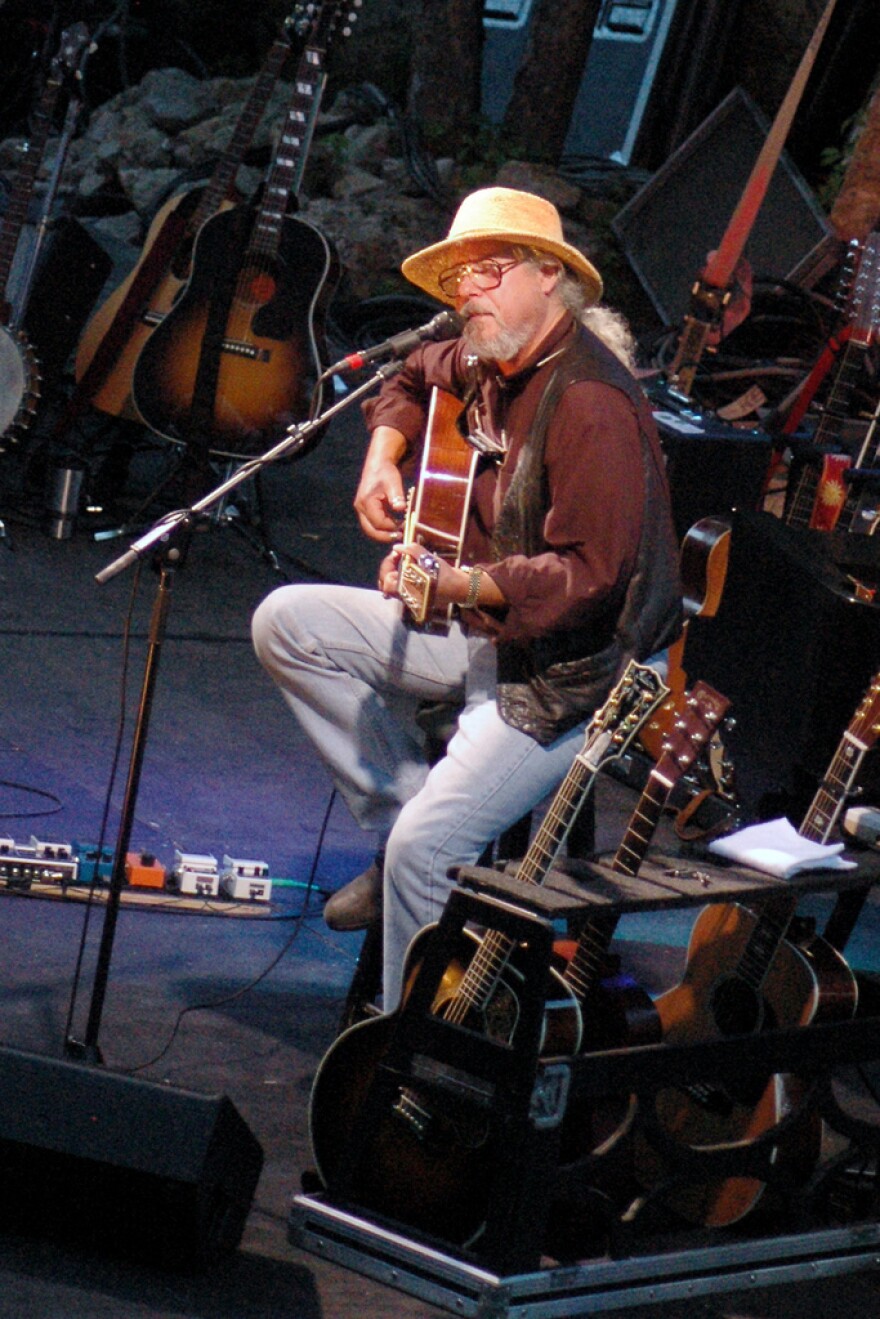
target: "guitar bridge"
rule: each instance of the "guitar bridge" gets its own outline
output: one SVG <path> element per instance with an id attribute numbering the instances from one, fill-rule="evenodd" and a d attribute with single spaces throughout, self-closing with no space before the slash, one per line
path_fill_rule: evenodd
<path id="1" fill-rule="evenodd" d="M 431 1114 L 421 1105 L 413 1092 L 408 1090 L 401 1090 L 397 1100 L 392 1108 L 394 1116 L 404 1122 L 419 1141 L 426 1139 L 431 1120 Z"/>

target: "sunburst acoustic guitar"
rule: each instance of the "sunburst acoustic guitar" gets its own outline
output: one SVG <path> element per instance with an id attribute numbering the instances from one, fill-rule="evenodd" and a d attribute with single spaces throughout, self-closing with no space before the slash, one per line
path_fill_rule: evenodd
<path id="1" fill-rule="evenodd" d="M 135 364 L 132 389 L 136 409 L 149 428 L 169 441 L 200 446 L 221 457 L 240 459 L 265 450 L 291 425 L 320 410 L 320 377 L 327 358 L 323 340 L 323 314 L 338 277 L 338 258 L 329 240 L 313 225 L 293 212 L 326 78 L 325 58 L 347 6 L 337 2 L 313 5 L 309 32 L 294 82 L 294 92 L 271 167 L 258 203 L 235 206 L 212 217 L 201 228 L 195 242 L 190 278 L 181 296 L 149 337 Z"/>
<path id="2" fill-rule="evenodd" d="M 236 199 L 235 178 L 290 54 L 292 37 L 300 33 L 306 8 L 298 3 L 283 23 L 248 96 L 229 141 L 206 184 L 174 195 L 162 206 L 151 223 L 140 257 L 133 270 L 109 295 L 86 324 L 78 344 L 74 368 L 76 384 L 74 411 L 90 405 L 112 416 L 140 421 L 132 396 L 132 379 L 136 361 L 153 331 L 176 303 L 189 278 L 194 241 L 203 224 L 220 210 L 230 208 Z"/>

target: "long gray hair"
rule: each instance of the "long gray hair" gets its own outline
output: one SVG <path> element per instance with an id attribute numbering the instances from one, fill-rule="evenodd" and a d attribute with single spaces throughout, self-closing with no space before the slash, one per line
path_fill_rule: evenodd
<path id="1" fill-rule="evenodd" d="M 577 275 L 554 256 L 519 247 L 515 252 L 537 265 L 552 265 L 559 268 L 560 277 L 557 289 L 562 303 L 571 313 L 591 330 L 622 362 L 634 374 L 637 366 L 637 344 L 627 321 L 623 314 L 603 304 L 587 306 L 584 287 Z"/>

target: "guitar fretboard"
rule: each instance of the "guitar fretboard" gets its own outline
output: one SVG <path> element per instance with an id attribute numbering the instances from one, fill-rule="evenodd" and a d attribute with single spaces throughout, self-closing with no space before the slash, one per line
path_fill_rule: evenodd
<path id="1" fill-rule="evenodd" d="M 785 934 L 796 906 L 796 899 L 783 896 L 762 903 L 759 909 L 755 910 L 756 923 L 737 966 L 737 975 L 749 985 L 755 993 L 759 992 Z"/>
<path id="2" fill-rule="evenodd" d="M 16 182 L 3 217 L 0 232 L 0 322 L 10 324 L 11 309 L 6 302 L 7 288 L 12 265 L 32 194 L 37 174 L 40 167 L 62 84 L 62 79 L 52 76 L 47 82 L 39 104 L 32 117 L 34 127 L 30 138 L 23 149 Z"/>
<path id="3" fill-rule="evenodd" d="M 877 740 L 880 715 L 880 672 L 874 676 L 869 688 L 842 737 L 831 763 L 798 831 L 803 836 L 813 841 L 826 843 L 839 817 L 844 804 L 855 782 L 865 754 Z"/>
<path id="4" fill-rule="evenodd" d="M 308 45 L 305 50 L 297 71 L 292 97 L 266 184 L 263 198 L 254 226 L 248 251 L 253 257 L 271 260 L 277 255 L 284 219 L 288 211 L 290 200 L 298 195 L 319 106 L 326 80 L 324 69 L 324 51 L 315 45 Z"/>
<path id="5" fill-rule="evenodd" d="M 671 778 L 667 777 L 662 764 L 652 771 L 611 866 L 615 871 L 635 877 L 638 873 L 658 824 L 665 804 L 674 782 Z"/>
<path id="6" fill-rule="evenodd" d="M 204 222 L 216 212 L 221 204 L 231 192 L 235 177 L 244 155 L 250 144 L 257 126 L 262 118 L 276 83 L 290 54 L 290 44 L 286 38 L 279 38 L 272 46 L 237 121 L 233 134 L 199 200 L 187 224 L 187 237 L 192 238 L 199 230 Z"/>

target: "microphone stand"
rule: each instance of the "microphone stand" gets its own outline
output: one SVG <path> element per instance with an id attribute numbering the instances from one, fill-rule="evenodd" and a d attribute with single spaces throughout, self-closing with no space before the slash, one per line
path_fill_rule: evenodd
<path id="1" fill-rule="evenodd" d="M 370 378 L 314 419 L 289 428 L 284 438 L 263 454 L 247 461 L 218 486 L 193 505 L 166 515 L 133 543 L 127 551 L 96 574 L 97 582 L 105 583 L 152 551 L 160 575 L 152 613 L 148 646 L 116 844 L 84 1038 L 80 1041 L 69 1037 L 65 1040 L 65 1053 L 79 1060 L 102 1063 L 99 1036 L 122 890 L 125 883 L 125 866 L 132 830 L 161 651 L 165 637 L 175 572 L 185 564 L 191 534 L 197 520 L 241 483 L 276 461 L 298 451 L 319 428 L 403 368 L 403 360 L 394 360 L 380 366 Z"/>

